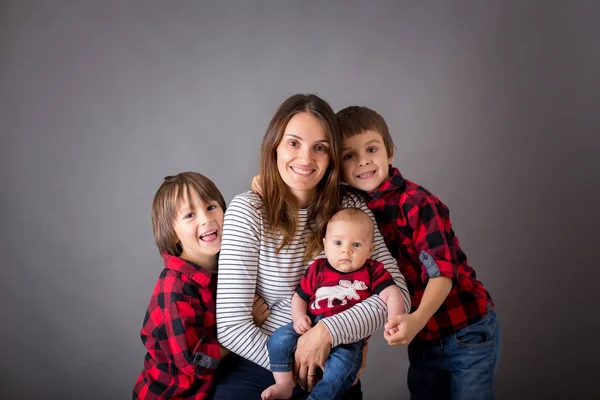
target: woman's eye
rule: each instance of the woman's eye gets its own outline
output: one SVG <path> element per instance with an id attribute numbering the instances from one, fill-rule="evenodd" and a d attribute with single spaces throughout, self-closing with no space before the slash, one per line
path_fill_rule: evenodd
<path id="1" fill-rule="evenodd" d="M 321 152 L 327 151 L 327 147 L 323 145 L 317 145 L 315 148 L 316 151 Z"/>
<path id="2" fill-rule="evenodd" d="M 215 205 L 209 205 L 207 208 L 208 211 L 211 211 L 217 208 L 217 206 Z"/>
<path id="3" fill-rule="evenodd" d="M 293 146 L 291 147 L 296 147 L 298 146 L 298 142 L 294 140 L 290 140 L 289 142 L 288 140 L 288 145 Z"/>
<path id="4" fill-rule="evenodd" d="M 187 213 L 184 217 L 184 219 L 188 219 L 193 217 L 195 214 L 191 212 L 189 213 Z"/>

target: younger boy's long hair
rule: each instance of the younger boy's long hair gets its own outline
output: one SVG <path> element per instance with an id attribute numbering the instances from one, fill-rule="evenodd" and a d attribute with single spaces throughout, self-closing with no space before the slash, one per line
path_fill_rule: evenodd
<path id="1" fill-rule="evenodd" d="M 167 253 L 174 256 L 180 256 L 182 249 L 178 243 L 178 239 L 174 229 L 174 224 L 181 202 L 184 200 L 191 204 L 191 191 L 195 191 L 205 204 L 216 201 L 224 212 L 226 208 L 226 204 L 221 193 L 213 182 L 205 176 L 195 172 L 183 172 L 173 176 L 166 176 L 156 193 L 153 201 L 151 214 L 154 236 L 160 254 Z"/>
<path id="2" fill-rule="evenodd" d="M 317 185 L 317 192 L 315 202 L 309 211 L 308 220 L 314 221 L 315 227 L 313 234 L 309 237 L 304 256 L 305 261 L 314 258 L 323 248 L 322 240 L 324 236 L 327 222 L 332 215 L 340 208 L 339 170 L 339 154 L 341 150 L 341 139 L 338 132 L 334 113 L 329 104 L 319 97 L 312 94 L 296 94 L 285 100 L 279 107 L 271 121 L 262 142 L 261 161 L 261 196 L 268 224 L 268 231 L 275 234 L 282 233 L 283 239 L 277 253 L 290 243 L 297 229 L 298 223 L 298 210 L 299 206 L 296 199 L 282 179 L 277 168 L 277 148 L 281 142 L 285 128 L 292 117 L 296 114 L 306 112 L 317 118 L 323 125 L 329 145 L 328 149 L 330 160 L 329 165 L 322 179 Z"/>
<path id="3" fill-rule="evenodd" d="M 387 153 L 388 157 L 394 156 L 394 144 L 391 136 L 389 132 L 388 126 L 383 117 L 375 111 L 366 107 L 360 106 L 349 106 L 337 112 L 336 117 L 339 130 L 343 138 L 349 138 L 369 130 L 379 133 L 383 140 Z"/>

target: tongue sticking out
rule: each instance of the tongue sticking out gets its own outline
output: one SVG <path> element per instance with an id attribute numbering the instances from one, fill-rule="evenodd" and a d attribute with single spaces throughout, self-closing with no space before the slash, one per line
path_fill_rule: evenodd
<path id="1" fill-rule="evenodd" d="M 200 239 L 205 242 L 210 242 L 214 241 L 217 237 L 217 234 L 215 233 L 201 237 Z"/>

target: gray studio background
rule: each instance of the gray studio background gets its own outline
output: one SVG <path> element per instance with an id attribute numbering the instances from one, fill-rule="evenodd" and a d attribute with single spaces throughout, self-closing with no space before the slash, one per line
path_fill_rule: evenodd
<path id="1" fill-rule="evenodd" d="M 153 1 L 1 1 L 0 6 L 0 250 L 0 399 L 128 399 L 146 353 L 138 335 L 151 291 L 162 266 L 151 232 L 150 211 L 151 199 L 164 176 L 186 170 L 198 171 L 214 179 L 227 200 L 246 189 L 258 168 L 259 145 L 266 127 L 278 104 L 294 92 L 318 93 L 337 110 L 351 104 L 370 105 L 386 118 L 397 146 L 396 165 L 409 177 L 435 192 L 450 207 L 455 228 L 471 263 L 497 303 L 504 333 L 504 348 L 497 380 L 499 399 L 565 398 L 598 398 L 598 282 L 600 147 L 600 54 L 599 3 L 594 1 L 386 1 L 364 2 L 276 1 L 165 2 Z M 408 399 L 406 350 L 401 347 L 389 348 L 378 333 L 373 340 L 363 380 L 365 399 Z"/>

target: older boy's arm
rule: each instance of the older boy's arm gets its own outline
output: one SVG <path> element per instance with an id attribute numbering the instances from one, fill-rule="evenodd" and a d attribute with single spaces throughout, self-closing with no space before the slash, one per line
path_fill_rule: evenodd
<path id="1" fill-rule="evenodd" d="M 425 326 L 429 320 L 445 300 L 449 293 L 452 287 L 452 282 L 450 278 L 444 277 L 439 277 L 429 280 L 427 285 L 421 302 L 417 310 L 410 314 L 400 315 L 389 318 L 385 328 L 384 337 L 390 345 L 402 344 L 405 345 L 410 343 L 414 338 Z"/>
<path id="2" fill-rule="evenodd" d="M 216 337 L 206 339 L 208 333 L 205 327 L 197 321 L 204 321 L 204 310 L 200 309 L 197 304 L 192 304 L 184 300 L 171 302 L 165 309 L 165 326 L 167 337 L 163 342 L 167 345 L 164 350 L 168 352 L 179 370 L 187 375 L 194 376 L 200 376 L 213 375 L 221 359 L 221 347 Z"/>

